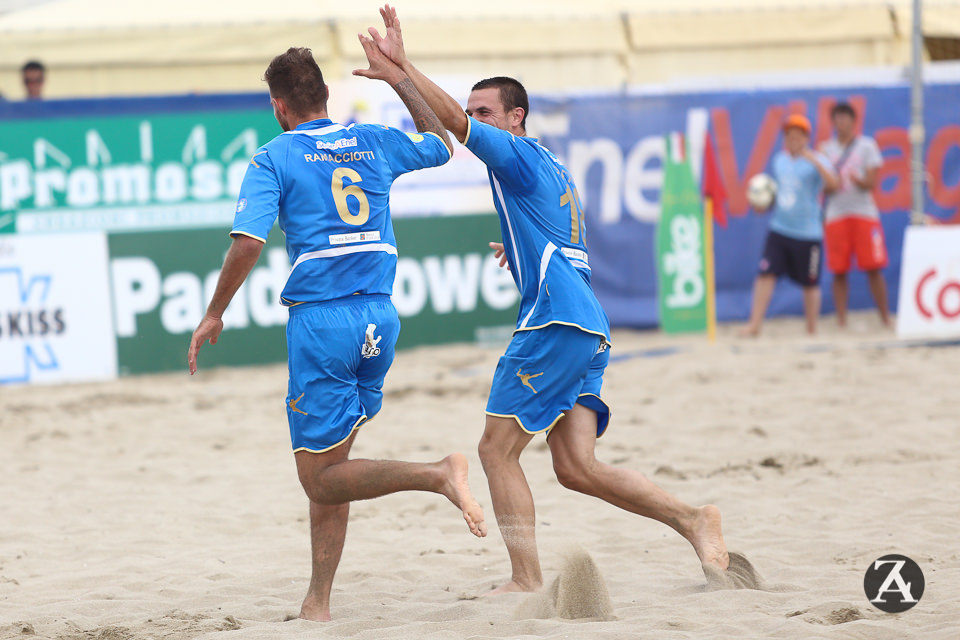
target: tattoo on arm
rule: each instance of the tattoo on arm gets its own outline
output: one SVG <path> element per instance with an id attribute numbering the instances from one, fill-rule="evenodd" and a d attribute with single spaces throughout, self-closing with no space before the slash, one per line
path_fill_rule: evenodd
<path id="1" fill-rule="evenodd" d="M 393 86 L 393 87 L 407 108 L 413 119 L 418 132 L 425 133 L 433 133 L 439 136 L 450 149 L 451 145 L 445 128 L 439 118 L 430 108 L 409 78 L 405 78 Z"/>

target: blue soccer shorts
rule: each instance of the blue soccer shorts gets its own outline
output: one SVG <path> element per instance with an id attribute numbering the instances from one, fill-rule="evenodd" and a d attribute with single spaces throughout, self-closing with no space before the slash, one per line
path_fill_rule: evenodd
<path id="1" fill-rule="evenodd" d="M 516 332 L 504 355 L 500 358 L 494 377 L 486 409 L 488 415 L 500 417 L 515 418 L 524 431 L 531 434 L 551 431 L 563 414 L 577 403 L 598 412 L 597 437 L 601 436 L 608 426 L 610 410 L 600 397 L 603 374 L 609 360 L 609 345 L 603 337 L 568 325 L 551 324 L 541 328 Z"/>
<path id="2" fill-rule="evenodd" d="M 289 374 L 287 412 L 293 451 L 325 452 L 345 442 L 358 427 L 378 413 L 382 404 L 384 379 L 393 360 L 400 324 L 397 311 L 387 295 L 356 295 L 347 298 L 324 302 L 299 304 L 291 307 L 286 331 L 287 335 Z"/>

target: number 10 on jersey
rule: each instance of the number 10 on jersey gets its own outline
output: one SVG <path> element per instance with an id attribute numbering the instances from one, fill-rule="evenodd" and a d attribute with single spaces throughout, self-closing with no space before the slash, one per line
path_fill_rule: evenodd
<path id="1" fill-rule="evenodd" d="M 560 199 L 560 207 L 570 204 L 571 224 L 571 243 L 579 244 L 581 239 L 582 226 L 582 213 L 580 207 L 579 193 L 575 187 L 572 191 L 568 182 L 565 193 Z"/>

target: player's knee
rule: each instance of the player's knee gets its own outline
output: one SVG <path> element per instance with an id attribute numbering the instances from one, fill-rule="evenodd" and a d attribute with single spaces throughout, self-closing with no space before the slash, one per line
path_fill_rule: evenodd
<path id="1" fill-rule="evenodd" d="M 310 501 L 318 504 L 325 505 L 337 504 L 339 502 L 326 489 L 324 484 L 320 478 L 320 473 L 316 469 L 298 468 L 298 475 L 302 486 L 306 495 Z"/>
<path id="2" fill-rule="evenodd" d="M 559 483 L 565 488 L 582 493 L 586 493 L 590 485 L 589 477 L 590 475 L 590 467 L 582 461 L 576 458 L 570 457 L 565 457 L 561 458 L 555 457 L 553 466 L 555 474 Z"/>
<path id="3" fill-rule="evenodd" d="M 496 458 L 500 457 L 497 452 L 497 448 L 488 436 L 484 435 L 481 439 L 478 445 L 478 455 L 484 470 L 495 464 Z"/>
<path id="4" fill-rule="evenodd" d="M 495 438 L 484 433 L 478 445 L 478 455 L 482 465 L 485 470 L 492 469 L 507 462 L 509 458 L 509 450 L 505 447 L 504 443 Z"/>

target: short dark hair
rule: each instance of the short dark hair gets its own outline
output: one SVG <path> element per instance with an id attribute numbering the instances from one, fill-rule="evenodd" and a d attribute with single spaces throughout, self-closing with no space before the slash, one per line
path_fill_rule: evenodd
<path id="1" fill-rule="evenodd" d="M 523 109 L 524 113 L 521 123 L 521 127 L 525 129 L 526 118 L 529 113 L 529 103 L 527 93 L 523 85 L 515 79 L 509 77 L 499 76 L 482 80 L 478 82 L 472 87 L 472 91 L 490 88 L 497 88 L 499 91 L 500 99 L 506 111 L 519 107 Z"/>
<path id="2" fill-rule="evenodd" d="M 21 69 L 21 73 L 28 71 L 35 70 L 45 72 L 45 67 L 40 61 L 34 60 L 30 60 L 23 65 Z"/>
<path id="3" fill-rule="evenodd" d="M 848 102 L 838 102 L 831 108 L 830 115 L 831 119 L 835 118 L 838 115 L 844 114 L 849 116 L 854 119 L 857 117 L 854 109 Z"/>
<path id="4" fill-rule="evenodd" d="M 301 116 L 307 115 L 319 109 L 326 110 L 328 92 L 322 73 L 309 48 L 299 47 L 291 47 L 286 52 L 275 57 L 268 66 L 264 74 L 264 79 L 267 83 L 272 96 L 283 98 L 294 113 Z"/>

